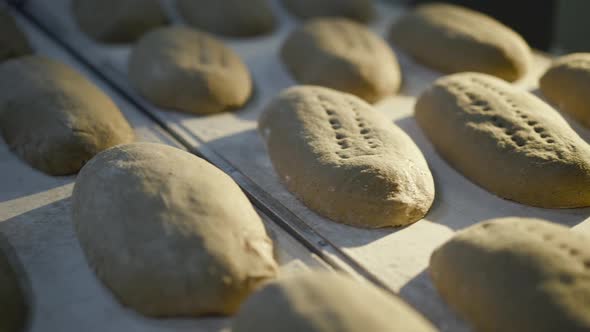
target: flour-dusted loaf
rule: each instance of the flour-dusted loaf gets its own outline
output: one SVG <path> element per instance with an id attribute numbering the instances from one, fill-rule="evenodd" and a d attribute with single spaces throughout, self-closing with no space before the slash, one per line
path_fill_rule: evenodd
<path id="1" fill-rule="evenodd" d="M 72 0 L 72 9 L 73 15 L 79 26 L 82 31 L 92 38 L 98 41 L 108 43 L 126 43 L 135 41 L 145 33 L 150 30 L 158 27 L 167 24 L 168 20 L 165 13 L 158 0 Z"/>
<path id="2" fill-rule="evenodd" d="M 363 331 L 386 332 L 432 332 L 437 331 L 429 322 L 406 303 L 369 284 L 362 284 L 340 274 L 316 271 L 295 276 L 285 277 L 267 285 L 252 295 L 243 305 L 233 323 L 233 332 L 340 332 L 359 332 Z"/>
<path id="3" fill-rule="evenodd" d="M 530 205 L 548 208 L 568 208 L 590 206 L 590 147 L 573 130 L 557 111 L 529 92 L 514 87 L 504 81 L 484 74 L 462 73 L 441 78 L 419 97 L 415 109 L 415 118 L 440 155 L 462 174 L 477 184 L 501 197 Z"/>
<path id="4" fill-rule="evenodd" d="M 201 30 L 220 35 L 235 37 L 251 37 L 271 32 L 275 28 L 276 22 L 269 0 L 176 0 L 177 6 L 180 13 L 189 24 Z"/>
<path id="5" fill-rule="evenodd" d="M 435 3 L 420 6 L 395 22 L 390 31 L 390 36 L 395 45 L 426 65 L 447 73 L 470 71 L 486 73 L 511 81 L 521 78 L 527 71 L 530 66 L 531 58 L 531 52 L 529 47 L 522 37 L 509 28 L 492 18 L 472 10 L 454 5 Z"/>
<path id="6" fill-rule="evenodd" d="M 562 111 L 569 114 L 586 126 L 590 128 L 590 53 L 576 53 L 561 57 L 556 59 L 548 70 L 540 79 L 540 89 L 545 97 Z"/>
<path id="7" fill-rule="evenodd" d="M 266 143 L 270 158 L 277 173 L 288 189 L 306 205 L 318 213 L 337 222 L 359 227 L 373 228 L 391 226 L 404 226 L 421 219 L 428 211 L 434 199 L 434 182 L 426 161 L 413 141 L 398 127 L 368 104 L 355 96 L 326 88 L 311 86 L 299 86 L 285 90 L 267 106 L 259 121 L 259 130 Z"/>
<path id="8" fill-rule="evenodd" d="M 429 271 L 435 285 L 442 297 L 479 332 L 523 332 L 527 331 L 542 332 L 566 331 L 571 332 L 590 332 L 590 237 L 574 232 L 563 226 L 536 219 L 518 218 L 513 217 L 486 221 L 458 232 L 453 238 L 434 251 L 431 257 Z"/>
<path id="9" fill-rule="evenodd" d="M 8 145 L 18 156 L 35 168 L 51 175 L 66 175 L 75 173 L 90 159 L 97 153 L 114 145 L 131 142 L 134 137 L 133 131 L 117 107 L 109 97 L 85 77 L 65 64 L 40 56 L 26 56 L 3 62 L 0 66 L 0 132 Z"/>
<path id="10" fill-rule="evenodd" d="M 283 5 L 293 14 L 298 17 L 305 19 L 320 17 L 344 17 L 356 20 L 362 22 L 367 22 L 373 18 L 375 10 L 374 7 L 373 0 L 282 0 Z"/>
<path id="11" fill-rule="evenodd" d="M 300 28 L 291 33 L 283 45 L 281 51 L 281 58 L 286 67 L 295 79 L 300 83 L 323 86 L 354 94 L 370 102 L 374 102 L 386 96 L 396 93 L 400 87 L 401 79 L 400 69 L 396 58 L 392 50 L 382 38 L 374 33 L 365 26 L 345 18 L 318 18 L 310 21 Z"/>
<path id="12" fill-rule="evenodd" d="M 159 144 L 139 143 L 114 147 L 98 155 L 83 168 L 78 176 L 72 197 L 73 221 L 78 238 L 90 266 L 121 303 L 149 316 L 195 316 L 211 314 L 231 314 L 237 310 L 241 302 L 261 283 L 276 276 L 277 268 L 273 255 L 272 243 L 259 216 L 237 184 L 227 175 L 209 163 L 185 151 Z"/>
<path id="13" fill-rule="evenodd" d="M 25 292 L 19 280 L 19 277 L 14 267 L 13 263 L 4 248 L 5 243 L 0 243 L 0 327 L 0 331 L 5 332 L 20 332 L 25 330 L 29 316 L 29 310 Z"/>
<path id="14" fill-rule="evenodd" d="M 196 114 L 206 114 L 217 113 L 241 107 L 248 101 L 252 93 L 253 85 L 249 70 L 234 51 L 209 34 L 188 28 L 180 27 L 167 27 L 154 30 L 143 36 L 131 52 L 128 67 L 130 81 L 137 91 L 156 106 Z"/>
<path id="15" fill-rule="evenodd" d="M 3 8 L 0 4 L 0 62 L 8 59 L 22 56 L 30 54 L 33 52 L 25 35 L 19 28 L 8 10 Z"/>

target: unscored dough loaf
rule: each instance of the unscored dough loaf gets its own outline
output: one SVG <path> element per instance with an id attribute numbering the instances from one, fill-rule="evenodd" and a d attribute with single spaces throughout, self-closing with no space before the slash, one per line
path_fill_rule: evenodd
<path id="1" fill-rule="evenodd" d="M 573 130 L 557 111 L 529 92 L 514 87 L 504 81 L 485 74 L 463 73 L 441 78 L 419 97 L 415 109 L 415 118 L 440 155 L 458 171 L 477 184 L 501 197 L 530 205 L 548 208 L 568 208 L 590 206 L 590 147 Z"/>
<path id="2" fill-rule="evenodd" d="M 443 298 L 473 326 L 476 332 L 523 332 L 527 331 L 542 332 L 590 332 L 590 238 L 574 232 L 565 227 L 540 220 L 513 217 L 486 221 L 459 232 L 449 241 L 436 250 L 432 255 L 429 269 L 433 282 Z"/>
<path id="3" fill-rule="evenodd" d="M 195 114 L 211 114 L 241 107 L 248 101 L 252 93 L 253 85 L 249 70 L 236 53 L 211 35 L 188 28 L 180 27 L 167 27 L 155 30 L 143 36 L 131 53 L 129 63 L 129 75 L 132 85 L 147 99 L 157 106 Z"/>
<path id="4" fill-rule="evenodd" d="M 109 97 L 82 75 L 65 64 L 40 56 L 27 56 L 3 62 L 0 66 L 0 132 L 8 145 L 21 158 L 33 167 L 51 175 L 66 175 L 75 173 L 90 159 L 97 153 L 114 145 L 131 142 L 134 137 L 133 131 L 117 107 Z"/>
<path id="5" fill-rule="evenodd" d="M 306 19 L 320 17 L 344 17 L 362 22 L 367 22 L 372 19 L 375 13 L 373 2 L 373 0 L 282 0 L 282 2 L 287 9 L 293 14 L 301 18 Z"/>
<path id="6" fill-rule="evenodd" d="M 386 96 L 391 95 L 397 92 L 401 83 L 401 77 L 399 65 L 393 52 L 384 40 L 366 27 L 349 19 L 339 18 L 321 18 L 310 21 L 300 28 L 291 33 L 283 45 L 281 55 L 284 64 L 297 81 L 303 84 L 319 85 L 354 94 L 370 102 L 374 102 Z"/>
<path id="7" fill-rule="evenodd" d="M 150 30 L 163 25 L 167 24 L 168 20 L 158 0 L 73 0 L 72 5 L 72 9 L 74 16 L 80 28 L 88 35 L 92 38 L 101 42 L 110 43 L 126 43 L 135 41 L 145 33 Z"/>
<path id="8" fill-rule="evenodd" d="M 395 45 L 426 65 L 443 72 L 450 73 L 470 71 L 486 73 L 511 81 L 521 78 L 529 69 L 531 60 L 531 52 L 529 47 L 520 35 L 489 16 L 458 6 L 446 4 L 435 3 L 420 6 L 394 23 L 390 31 L 390 36 Z"/>
<path id="9" fill-rule="evenodd" d="M 286 89 L 268 106 L 259 120 L 259 131 L 266 143 L 270 158 L 277 173 L 288 189 L 312 210 L 334 221 L 354 226 L 372 228 L 407 225 L 421 219 L 431 207 L 435 193 L 433 179 L 425 159 L 415 144 L 402 130 L 363 101 L 355 96 L 326 88 L 311 86 L 301 86 Z"/>
<path id="10" fill-rule="evenodd" d="M 273 257 L 272 243 L 260 218 L 244 194 L 231 178 L 209 163 L 185 151 L 159 144 L 139 143 L 118 146 L 99 154 L 82 169 L 77 179 L 72 196 L 73 221 L 78 238 L 90 266 L 121 303 L 149 316 L 195 316 L 211 314 L 233 314 L 240 304 L 258 285 L 277 274 L 277 265 Z"/>
<path id="11" fill-rule="evenodd" d="M 190 25 L 202 30 L 221 35 L 233 37 L 251 37 L 267 33 L 275 29 L 276 21 L 268 0 L 177 0 L 177 6 L 180 13 Z"/>
<path id="12" fill-rule="evenodd" d="M 26 300 L 25 293 L 19 282 L 17 274 L 12 265 L 9 259 L 0 246 L 0 331 L 5 332 L 19 332 L 24 330 L 28 319 L 29 313 L 28 305 Z"/>
<path id="13" fill-rule="evenodd" d="M 0 62 L 8 59 L 22 56 L 30 54 L 33 52 L 25 35 L 18 27 L 14 19 L 8 11 L 8 10 L 0 6 Z"/>
<path id="14" fill-rule="evenodd" d="M 590 127 L 590 53 L 575 53 L 556 59 L 548 70 L 540 79 L 540 88 L 544 96 L 551 102 L 557 105 L 559 109 L 571 115 L 587 127 Z"/>
<path id="15" fill-rule="evenodd" d="M 233 323 L 232 332 L 338 332 L 359 332 L 363 331 L 382 332 L 432 332 L 437 331 L 430 323 L 412 308 L 400 299 L 389 295 L 383 291 L 367 284 L 361 284 L 343 275 L 327 272 L 308 272 L 302 275 L 287 277 L 270 283 L 250 297 L 243 305 Z"/>

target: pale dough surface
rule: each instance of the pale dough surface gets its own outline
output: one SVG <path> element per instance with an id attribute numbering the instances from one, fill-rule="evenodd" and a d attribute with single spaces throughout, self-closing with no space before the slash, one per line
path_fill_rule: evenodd
<path id="1" fill-rule="evenodd" d="M 209 34 L 185 27 L 167 27 L 154 30 L 143 36 L 131 52 L 128 65 L 129 79 L 137 91 L 156 106 L 196 114 L 211 114 L 239 108 L 248 101 L 252 93 L 253 85 L 249 70 L 237 54 L 222 42 Z"/>
<path id="2" fill-rule="evenodd" d="M 428 321 L 402 300 L 392 296 L 368 284 L 361 284 L 343 275 L 327 272 L 309 272 L 305 274 L 281 279 L 267 285 L 250 297 L 241 308 L 233 323 L 233 332 L 274 332 L 278 331 L 289 332 L 359 332 L 363 331 L 386 332 L 432 332 L 437 331 Z"/>
<path id="3" fill-rule="evenodd" d="M 498 196 L 528 205 L 549 208 L 569 208 L 590 206 L 590 147 L 569 125 L 557 111 L 532 94 L 489 75 L 474 73 L 460 73 L 441 78 L 420 96 L 415 107 L 415 118 L 440 155 L 454 168 L 472 181 Z"/>
<path id="4" fill-rule="evenodd" d="M 259 121 L 259 131 L 266 143 L 268 152 L 274 168 L 287 188 L 312 210 L 334 221 L 354 226 L 372 228 L 407 225 L 423 218 L 430 208 L 435 194 L 433 178 L 425 159 L 416 145 L 400 128 L 386 119 L 368 104 L 355 96 L 326 88 L 311 86 L 299 86 L 285 90 L 267 106 Z"/>
<path id="5" fill-rule="evenodd" d="M 290 34 L 281 49 L 281 58 L 286 67 L 298 83 L 323 86 L 345 92 L 351 93 L 370 102 L 375 102 L 385 97 L 395 94 L 401 85 L 401 75 L 396 56 L 384 40 L 365 26 L 345 18 L 318 18 L 310 21 Z"/>
<path id="6" fill-rule="evenodd" d="M 273 255 L 273 245 L 260 218 L 238 185 L 227 175 L 209 163 L 187 152 L 164 145 L 148 143 L 138 143 L 115 147 L 98 155 L 83 168 L 77 179 L 72 197 L 72 217 L 77 236 L 88 262 L 98 277 L 113 293 L 119 301 L 145 315 L 162 317 L 214 315 L 228 315 L 236 312 L 240 304 L 259 284 L 275 276 L 278 268 Z"/>
<path id="7" fill-rule="evenodd" d="M 448 73 L 471 71 L 486 73 L 511 81 L 521 78 L 530 69 L 532 55 L 529 47 L 523 38 L 515 32 L 501 23 L 486 15 L 460 6 L 435 3 L 420 6 L 394 23 L 390 30 L 390 37 L 396 47 L 406 52 L 420 62 L 437 70 Z"/>
<path id="8" fill-rule="evenodd" d="M 434 283 L 442 297 L 473 326 L 475 331 L 488 332 L 521 332 L 525 331 L 546 332 L 562 331 L 575 332 L 590 332 L 590 238 L 579 232 L 575 232 L 563 226 L 536 219 L 512 217 L 485 221 L 458 232 L 453 238 L 436 250 L 431 257 L 429 270 Z"/>
<path id="9" fill-rule="evenodd" d="M 0 65 L 0 132 L 8 145 L 18 156 L 35 168 L 51 175 L 66 175 L 75 173 L 90 159 L 97 153 L 114 145 L 131 142 L 134 138 L 133 131 L 119 109 L 110 98 L 91 82 L 79 73 L 63 63 L 40 56 L 27 56 L 7 61 Z"/>

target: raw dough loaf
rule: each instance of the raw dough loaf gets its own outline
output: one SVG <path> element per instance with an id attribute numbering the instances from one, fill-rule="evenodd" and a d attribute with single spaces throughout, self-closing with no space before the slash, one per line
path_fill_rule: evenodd
<path id="1" fill-rule="evenodd" d="M 252 93 L 252 81 L 248 69 L 236 53 L 212 36 L 192 29 L 180 27 L 168 27 L 155 30 L 145 35 L 138 43 L 132 51 L 129 62 L 129 74 L 131 82 L 142 95 L 157 106 L 195 114 L 210 114 L 241 107 L 247 102 Z"/>
<path id="2" fill-rule="evenodd" d="M 0 4 L 0 62 L 12 58 L 18 57 L 32 53 L 32 50 L 24 33 L 18 27 L 14 19 L 10 14 L 7 9 L 2 8 Z"/>
<path id="3" fill-rule="evenodd" d="M 149 316 L 194 316 L 210 314 L 232 314 L 237 310 L 241 302 L 261 283 L 275 276 L 277 268 L 273 255 L 272 243 L 267 235 L 262 221 L 244 194 L 230 177 L 202 159 L 178 149 L 158 144 L 140 143 L 115 147 L 96 156 L 80 171 L 73 193 L 73 220 L 78 238 L 89 263 L 103 282 L 110 288 L 121 303 Z"/>
<path id="4" fill-rule="evenodd" d="M 319 85 L 354 94 L 370 102 L 374 102 L 386 96 L 396 93 L 400 87 L 401 79 L 400 69 L 395 56 L 393 52 L 383 39 L 364 26 L 348 19 L 338 18 L 319 18 L 311 21 L 293 32 L 285 42 L 281 50 L 281 55 L 283 62 L 298 82 L 305 84 Z"/>
<path id="5" fill-rule="evenodd" d="M 590 127 L 590 53 L 578 53 L 561 57 L 555 60 L 552 65 L 542 77 L 540 81 L 540 88 L 545 97 L 550 101 L 555 104 L 563 111 L 571 115 L 585 126 Z"/>
<path id="6" fill-rule="evenodd" d="M 287 9 L 293 14 L 301 18 L 306 19 L 318 17 L 344 17 L 356 20 L 362 22 L 367 22 L 373 18 L 374 12 L 373 0 L 282 0 L 282 2 Z"/>
<path id="7" fill-rule="evenodd" d="M 9 259 L 0 247 L 0 331 L 5 332 L 18 332 L 24 330 L 29 314 L 28 306 L 26 301 L 25 294 L 20 284 L 16 273 Z"/>
<path id="8" fill-rule="evenodd" d="M 133 42 L 150 30 L 163 25 L 167 24 L 168 20 L 158 0 L 73 0 L 72 5 L 72 9 L 74 16 L 81 30 L 94 39 L 101 42 L 110 43 L 124 43 Z"/>
<path id="9" fill-rule="evenodd" d="M 5 141 L 15 153 L 33 167 L 51 175 L 66 175 L 75 173 L 90 159 L 97 153 L 114 145 L 131 142 L 134 138 L 134 134 L 128 123 L 111 99 L 86 78 L 65 64 L 40 56 L 29 56 L 7 61 L 0 65 L 0 131 Z"/>
<path id="10" fill-rule="evenodd" d="M 435 192 L 433 179 L 425 159 L 413 141 L 398 127 L 362 100 L 352 95 L 321 87 L 301 86 L 285 90 L 266 108 L 259 121 L 259 131 L 265 140 L 274 168 L 289 190 L 314 211 L 337 222 L 359 227 L 375 228 L 390 226 L 404 226 L 421 219 L 428 211 L 433 201 Z"/>
<path id="11" fill-rule="evenodd" d="M 484 222 L 459 232 L 449 241 L 436 250 L 432 255 L 429 269 L 434 283 L 443 298 L 473 326 L 475 331 L 486 332 L 522 332 L 526 331 L 545 332 L 565 331 L 572 332 L 590 332 L 590 237 L 584 237 L 562 226 L 535 219 L 515 218 L 503 218 Z"/>
<path id="12" fill-rule="evenodd" d="M 470 180 L 501 197 L 530 205 L 548 208 L 566 208 L 590 206 L 590 148 L 571 128 L 558 112 L 532 94 L 514 87 L 504 81 L 484 74 L 462 73 L 441 78 L 418 98 L 415 110 L 416 120 L 442 157 Z"/>
<path id="13" fill-rule="evenodd" d="M 518 34 L 494 19 L 483 14 L 458 6 L 443 4 L 429 4 L 420 6 L 415 10 L 403 17 L 392 26 L 390 36 L 395 45 L 407 52 L 419 61 L 440 71 L 451 73 L 467 71 L 472 71 L 490 74 L 511 81 L 517 80 L 527 72 L 531 61 L 531 54 L 529 46 Z"/>
<path id="14" fill-rule="evenodd" d="M 399 298 L 391 296 L 383 291 L 367 284 L 361 284 L 339 274 L 327 272 L 309 272 L 302 275 L 284 278 L 269 284 L 251 296 L 243 305 L 233 323 L 233 332 L 303 332 L 351 332 L 370 331 L 409 332 L 434 332 L 435 328 L 423 317 Z"/>
<path id="15" fill-rule="evenodd" d="M 180 13 L 190 25 L 202 30 L 216 34 L 234 37 L 250 37 L 267 33 L 275 29 L 276 21 L 268 0 L 177 0 L 177 6 Z"/>

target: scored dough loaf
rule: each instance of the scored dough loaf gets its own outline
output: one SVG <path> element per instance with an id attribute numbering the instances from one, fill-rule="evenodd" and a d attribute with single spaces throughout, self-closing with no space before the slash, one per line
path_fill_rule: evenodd
<path id="1" fill-rule="evenodd" d="M 437 331 L 430 323 L 406 303 L 369 284 L 362 284 L 340 274 L 316 271 L 280 279 L 267 285 L 255 293 L 244 303 L 232 325 L 233 332 L 340 332 L 358 332 L 363 331 L 386 332 L 432 332 Z"/>
<path id="2" fill-rule="evenodd" d="M 0 250 L 0 331 L 5 332 L 18 332 L 23 331 L 28 321 L 29 311 L 25 293 L 18 279 L 18 276 L 8 256 L 3 248 L 4 243 L 1 243 Z"/>
<path id="3" fill-rule="evenodd" d="M 548 208 L 568 208 L 590 206 L 590 147 L 573 130 L 557 111 L 529 92 L 514 87 L 504 81 L 485 74 L 471 73 L 460 73 L 441 78 L 419 97 L 415 109 L 415 118 L 440 155 L 459 172 L 480 186 L 501 197 L 525 204 Z"/>
<path id="4" fill-rule="evenodd" d="M 148 143 L 138 143 L 117 146 L 98 155 L 82 169 L 77 179 L 72 196 L 72 217 L 78 239 L 89 263 L 99 278 L 114 294 L 119 301 L 145 315 L 162 317 L 219 314 L 226 315 L 234 313 L 245 298 L 260 284 L 276 275 L 277 265 L 274 259 L 272 243 L 259 216 L 237 184 L 227 175 L 209 163 L 187 152 L 164 145 Z"/>
<path id="5" fill-rule="evenodd" d="M 8 10 L 4 8 L 0 4 L 0 62 L 8 59 L 30 54 L 33 52 L 25 35 L 19 28 Z"/>
<path id="6" fill-rule="evenodd" d="M 577 120 L 587 127 L 590 127 L 590 53 L 575 53 L 556 59 L 540 80 L 540 88 L 544 96 L 551 102 L 558 106 L 560 110 L 571 115 Z"/>
<path id="7" fill-rule="evenodd" d="M 419 220 L 428 212 L 434 199 L 435 192 L 433 179 L 425 159 L 413 141 L 402 130 L 363 101 L 355 96 L 326 88 L 311 86 L 300 86 L 287 89 L 268 105 L 259 120 L 259 131 L 266 143 L 269 155 L 276 172 L 289 190 L 311 209 L 333 221 L 359 227 L 374 228 L 392 226 L 404 226 Z"/>
<path id="8" fill-rule="evenodd" d="M 110 98 L 91 82 L 79 73 L 65 64 L 40 56 L 27 56 L 6 61 L 0 65 L 0 132 L 8 145 L 17 155 L 33 167 L 51 175 L 67 175 L 75 173 L 90 159 L 97 153 L 114 145 L 131 142 L 134 137 L 133 131 L 120 111 Z"/>
<path id="9" fill-rule="evenodd" d="M 431 257 L 429 271 L 433 281 L 441 296 L 479 332 L 522 332 L 526 331 L 545 332 L 565 331 L 572 332 L 590 332 L 590 238 L 559 225 L 535 219 L 513 217 L 487 221 L 470 227 L 457 233 L 453 238 L 434 251 Z"/>
<path id="10" fill-rule="evenodd" d="M 459 6 L 435 3 L 423 5 L 409 13 L 393 24 L 390 31 L 390 37 L 395 45 L 426 65 L 446 73 L 450 73 L 470 71 L 486 73 L 511 81 L 521 78 L 529 69 L 532 56 L 529 47 L 520 35 L 489 16 Z"/>
<path id="11" fill-rule="evenodd" d="M 233 37 L 251 37 L 267 33 L 275 29 L 276 21 L 268 0 L 176 0 L 177 6 L 180 13 L 190 25 L 205 31 L 216 34 Z"/>
<path id="12" fill-rule="evenodd" d="M 126 43 L 135 41 L 145 33 L 150 30 L 168 23 L 167 17 L 158 0 L 73 0 L 72 5 L 73 15 L 82 31 L 97 41 L 108 43 Z"/>
<path id="13" fill-rule="evenodd" d="M 375 13 L 373 0 L 282 0 L 283 5 L 293 14 L 303 19 L 306 19 L 320 17 L 344 17 L 365 23 L 371 20 Z"/>
<path id="14" fill-rule="evenodd" d="M 374 102 L 386 96 L 391 95 L 397 92 L 401 83 L 401 77 L 399 65 L 393 52 L 384 40 L 366 27 L 349 19 L 339 18 L 322 18 L 309 21 L 302 27 L 292 32 L 283 45 L 281 51 L 281 57 L 284 64 L 297 81 L 303 84 L 319 85 L 354 94 L 370 102 Z"/>
<path id="15" fill-rule="evenodd" d="M 253 85 L 249 70 L 236 53 L 211 35 L 188 28 L 180 27 L 167 27 L 154 30 L 143 36 L 131 52 L 128 68 L 130 81 L 140 94 L 157 106 L 195 114 L 211 114 L 241 107 L 248 101 L 252 93 Z"/>

